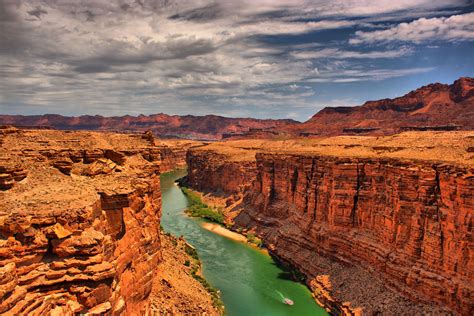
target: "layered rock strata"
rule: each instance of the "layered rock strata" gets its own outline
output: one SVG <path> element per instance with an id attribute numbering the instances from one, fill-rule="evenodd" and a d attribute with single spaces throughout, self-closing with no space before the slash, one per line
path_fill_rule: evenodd
<path id="1" fill-rule="evenodd" d="M 238 218 L 237 222 L 246 225 L 255 225 L 277 255 L 292 263 L 309 275 L 318 275 L 318 262 L 310 259 L 316 255 L 363 266 L 367 265 L 372 269 L 383 274 L 393 287 L 417 301 L 435 301 L 463 314 L 468 314 L 474 310 L 474 258 L 472 232 L 472 217 L 474 210 L 474 169 L 439 164 L 383 159 L 351 159 L 315 156 L 257 154 L 257 168 L 259 172 L 248 198 L 247 211 Z"/>
<path id="2" fill-rule="evenodd" d="M 168 140 L 160 139 L 158 147 L 159 148 L 161 157 L 160 168 L 161 173 L 172 171 L 173 169 L 186 168 L 186 156 L 188 149 L 193 147 L 202 145 L 202 143 L 197 141 L 181 140 Z"/>
<path id="3" fill-rule="evenodd" d="M 247 177 L 229 172 L 229 168 L 217 168 L 226 163 L 216 157 L 232 150 L 216 145 L 189 152 L 189 179 L 201 178 L 200 182 L 190 181 L 194 188 L 203 191 L 224 191 L 225 184 L 214 179 L 225 179 L 231 177 L 248 181 L 235 186 L 246 187 L 245 199 L 240 206 L 242 211 L 235 221 L 236 225 L 256 230 L 264 240 L 271 252 L 284 261 L 292 264 L 305 274 L 316 298 L 336 314 L 354 314 L 361 310 L 365 314 L 406 312 L 411 313 L 457 313 L 468 316 L 474 310 L 474 272 L 472 222 L 474 210 L 474 168 L 467 163 L 420 160 L 388 157 L 398 150 L 391 144 L 382 150 L 373 146 L 366 153 L 357 147 L 347 147 L 345 154 L 336 156 L 339 151 L 326 147 L 326 155 L 303 152 L 297 154 L 264 152 L 256 154 L 253 177 Z M 245 173 L 245 168 L 235 169 Z M 234 157 L 243 155 L 237 151 Z M 233 160 L 233 164 L 244 163 Z M 245 164 L 252 164 L 249 158 Z"/>
<path id="4" fill-rule="evenodd" d="M 474 130 L 474 78 L 464 77 L 455 81 L 450 85 L 437 83 L 424 86 L 398 98 L 369 101 L 360 106 L 344 107 L 326 107 L 307 121 L 301 124 L 289 125 L 288 130 L 300 135 L 311 133 L 316 133 L 320 135 L 331 135 L 354 134 L 388 135 L 407 130 L 443 131 L 458 130 Z"/>
<path id="5" fill-rule="evenodd" d="M 239 195 L 246 191 L 255 177 L 257 173 L 256 165 L 254 161 L 242 161 L 229 159 L 226 155 L 211 151 L 203 151 L 199 150 L 193 151 L 192 149 L 188 151 L 186 159 L 188 167 L 188 175 L 186 179 L 188 185 L 193 188 L 202 192 L 211 191 L 216 194 L 233 195 Z"/>
<path id="6" fill-rule="evenodd" d="M 150 135 L 124 135 L 109 133 L 14 130 L 1 135 L 0 171 L 4 175 L 0 195 L 0 315 L 71 315 L 77 313 L 127 315 L 149 314 L 156 310 L 156 306 L 150 306 L 150 295 L 154 287 L 154 277 L 163 266 L 160 235 L 161 199 L 159 173 L 161 160 L 160 149 Z M 213 311 L 209 295 L 202 303 L 201 310 Z M 196 281 L 192 286 L 205 294 L 204 288 Z M 174 303 L 181 304 L 182 297 L 173 298 Z M 175 266 L 176 271 L 184 269 L 180 266 Z"/>

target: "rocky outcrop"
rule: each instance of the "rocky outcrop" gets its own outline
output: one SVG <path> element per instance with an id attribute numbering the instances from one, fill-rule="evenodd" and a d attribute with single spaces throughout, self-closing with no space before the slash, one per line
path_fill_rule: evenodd
<path id="1" fill-rule="evenodd" d="M 225 155 L 211 151 L 193 150 L 192 149 L 187 152 L 186 160 L 188 167 L 188 175 L 186 178 L 187 185 L 201 192 L 211 192 L 218 195 L 242 195 L 245 191 L 249 189 L 251 182 L 255 179 L 257 172 L 255 161 L 237 160 L 230 159 Z"/>
<path id="2" fill-rule="evenodd" d="M 146 310 L 155 267 L 160 261 L 161 256 L 160 251 L 159 228 L 156 221 L 159 217 L 160 201 L 158 181 L 152 179 L 137 190 L 103 195 L 95 203 L 80 209 L 68 209 L 46 212 L 29 212 L 25 214 L 2 214 L 1 218 L 0 233 L 4 239 L 0 244 L 0 276 L 1 300 L 0 313 L 31 315 L 39 315 L 50 312 L 62 314 L 88 311 L 101 313 L 105 312 L 120 313 L 128 311 Z M 122 203 L 110 203 L 110 200 L 120 200 Z"/>
<path id="3" fill-rule="evenodd" d="M 159 175 L 160 151 L 139 135 L 123 135 L 79 132 L 67 133 L 52 131 L 17 131 L 2 134 L 2 154 L 0 166 L 3 193 L 0 190 L 0 315 L 61 315 L 81 313 L 100 314 L 142 314 L 149 311 L 154 274 L 162 258 L 160 240 L 161 201 Z"/>
<path id="4" fill-rule="evenodd" d="M 338 158 L 321 156 L 265 154 L 261 153 L 256 156 L 258 175 L 246 199 L 245 210 L 236 220 L 237 224 L 255 228 L 264 238 L 269 247 L 277 256 L 294 265 L 310 277 L 309 284 L 320 290 L 315 292 L 317 297 L 324 299 L 321 283 L 311 279 L 319 275 L 331 272 L 327 262 L 322 262 L 319 257 L 335 259 L 339 263 L 364 267 L 382 275 L 384 282 L 415 301 L 429 301 L 436 302 L 462 314 L 469 315 L 474 308 L 474 262 L 472 225 L 474 206 L 474 174 L 472 168 L 426 162 L 391 159 Z M 364 312 L 385 311 L 383 306 L 371 306 L 369 299 L 357 301 L 354 295 L 347 295 L 348 300 L 364 307 Z M 371 279 L 366 279 L 357 290 L 371 287 Z M 344 284 L 337 289 L 344 292 Z"/>
<path id="5" fill-rule="evenodd" d="M 0 315 L 71 315 L 75 314 L 140 315 L 168 314 L 175 311 L 205 312 L 210 315 L 217 314 L 209 294 L 203 286 L 189 275 L 189 267 L 184 266 L 183 250 L 170 249 L 173 244 L 168 240 L 165 253 L 180 254 L 180 262 L 172 258 L 164 259 L 160 228 L 161 210 L 160 171 L 163 148 L 158 147 L 152 134 L 124 134 L 89 132 L 64 132 L 52 130 L 21 130 L 6 128 L 0 130 L 0 187 L 0 304 Z M 163 281 L 174 288 L 163 287 Z M 187 287 L 179 286 L 184 281 Z M 166 305 L 159 303 L 167 299 Z"/>
<path id="6" fill-rule="evenodd" d="M 14 183 L 22 180 L 27 177 L 27 170 L 23 169 L 22 167 L 17 165 L 11 164 L 9 162 L 0 160 L 0 190 L 7 190 L 13 187 Z"/>
<path id="7" fill-rule="evenodd" d="M 240 141 L 215 143 L 189 150 L 187 158 L 188 166 L 187 185 L 204 193 L 212 192 L 225 203 L 230 195 L 240 194 L 244 198 L 238 205 L 232 204 L 233 215 L 225 221 L 255 232 L 262 237 L 268 249 L 281 260 L 294 266 L 307 276 L 307 282 L 317 300 L 337 315 L 382 314 L 398 314 L 402 311 L 408 314 L 470 314 L 473 308 L 473 252 L 472 219 L 474 208 L 474 172 L 469 155 L 466 151 L 472 139 L 469 133 L 430 134 L 432 138 L 427 142 L 417 134 L 409 133 L 395 137 L 375 138 L 330 138 L 319 141 L 281 142 Z M 459 159 L 439 154 L 438 148 L 455 151 L 459 148 Z M 406 151 L 408 145 L 414 151 Z"/>
<path id="8" fill-rule="evenodd" d="M 157 266 L 161 259 L 159 228 L 161 198 L 159 182 L 159 160 L 151 158 L 154 149 L 147 146 L 146 142 L 134 140 L 134 136 L 124 136 L 137 145 L 133 152 L 106 142 L 106 135 L 93 135 L 94 139 L 80 140 L 84 135 L 77 135 L 74 140 L 55 132 L 19 132 L 3 138 L 4 155 L 3 159 L 16 164 L 15 167 L 1 166 L 2 173 L 11 176 L 13 185 L 9 185 L 1 196 L 0 217 L 0 314 L 30 315 L 83 313 L 102 314 L 143 313 L 149 309 L 148 297 L 152 289 L 153 277 Z M 57 143 L 69 142 L 75 146 L 56 147 Z M 102 143 L 106 148 L 96 148 Z M 31 148 L 29 142 L 35 143 Z"/>

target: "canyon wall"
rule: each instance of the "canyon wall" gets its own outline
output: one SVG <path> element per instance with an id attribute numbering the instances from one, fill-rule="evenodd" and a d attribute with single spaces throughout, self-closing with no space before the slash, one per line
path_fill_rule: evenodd
<path id="1" fill-rule="evenodd" d="M 256 176 L 257 172 L 255 161 L 235 160 L 230 159 L 227 155 L 211 151 L 191 150 L 187 152 L 186 160 L 188 167 L 188 175 L 186 180 L 188 185 L 193 188 L 202 192 L 212 192 L 218 195 L 240 195 L 244 192 L 249 189 L 251 183 Z"/>
<path id="2" fill-rule="evenodd" d="M 162 173 L 169 172 L 176 168 L 184 168 L 186 165 L 186 149 L 182 148 L 173 148 L 173 149 L 165 145 L 159 146 L 159 148 L 161 155 L 160 172 Z"/>
<path id="3" fill-rule="evenodd" d="M 360 308 L 366 314 L 408 312 L 413 314 L 426 313 L 450 313 L 450 310 L 467 316 L 474 310 L 474 274 L 472 218 L 474 209 L 474 171 L 472 167 L 460 166 L 453 163 L 436 163 L 427 161 L 393 158 L 341 158 L 326 155 L 257 153 L 256 160 L 234 161 L 227 156 L 202 149 L 188 152 L 189 184 L 198 191 L 234 194 L 239 186 L 245 193 L 240 214 L 235 219 L 236 225 L 257 231 L 273 254 L 296 267 L 308 277 L 308 285 L 312 288 L 317 299 L 336 314 L 354 314 Z"/>
<path id="4" fill-rule="evenodd" d="M 200 141 L 184 140 L 178 140 L 180 139 L 169 140 L 161 139 L 156 141 L 161 156 L 160 167 L 160 172 L 162 173 L 169 172 L 175 169 L 181 168 L 185 168 L 187 164 L 186 159 L 187 153 L 190 148 L 203 145 Z"/>
<path id="5" fill-rule="evenodd" d="M 306 253 L 297 249 L 309 249 L 321 255 L 370 267 L 382 273 L 391 284 L 403 293 L 416 299 L 437 301 L 463 314 L 469 314 L 474 309 L 474 258 L 472 228 L 472 218 L 474 207 L 474 175 L 472 169 L 447 165 L 389 159 L 357 159 L 269 154 L 257 154 L 257 168 L 259 172 L 247 200 L 246 211 L 240 218 L 241 224 L 256 225 L 278 255 L 294 264 L 310 275 L 318 275 L 318 268 L 305 258 Z"/>
<path id="6" fill-rule="evenodd" d="M 149 311 L 149 296 L 157 266 L 162 260 L 160 241 L 161 198 L 159 176 L 160 153 L 146 138 L 139 135 L 120 135 L 93 133 L 68 133 L 52 131 L 34 131 L 2 130 L 2 151 L 0 158 L 1 186 L 0 199 L 0 315 L 42 315 L 47 314 L 62 315 L 88 312 L 94 314 L 142 314 Z"/>

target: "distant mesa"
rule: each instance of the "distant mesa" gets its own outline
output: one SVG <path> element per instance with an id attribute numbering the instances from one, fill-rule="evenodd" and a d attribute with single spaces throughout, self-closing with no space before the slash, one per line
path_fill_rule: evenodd
<path id="1" fill-rule="evenodd" d="M 243 118 L 230 118 L 213 115 L 199 116 L 188 115 L 184 116 L 161 114 L 150 115 L 105 117 L 97 115 L 95 116 L 86 115 L 77 117 L 69 117 L 53 114 L 49 114 L 37 116 L 7 115 L 0 115 L 0 125 L 9 125 L 24 128 L 47 126 L 51 128 L 62 130 L 95 130 L 110 131 L 133 132 L 142 132 L 150 130 L 155 134 L 163 138 L 182 138 L 206 140 L 217 140 L 222 139 L 224 134 L 230 135 L 251 132 L 262 131 L 262 132 L 275 130 L 283 126 L 289 126 L 299 123 L 295 121 L 287 119 L 281 120 L 265 119 Z"/>
<path id="2" fill-rule="evenodd" d="M 460 78 L 450 85 L 437 83 L 427 85 L 395 99 L 384 99 L 376 101 L 369 101 L 360 106 L 328 107 L 324 108 L 307 121 L 303 123 L 294 123 L 260 130 L 250 129 L 246 132 L 225 134 L 224 138 L 228 139 L 249 138 L 272 138 L 285 136 L 304 137 L 348 135 L 389 135 L 406 131 L 441 131 L 474 130 L 474 78 Z"/>
<path id="3" fill-rule="evenodd" d="M 288 127 L 288 130 L 298 135 L 306 136 L 308 132 L 317 135 L 336 135 L 351 134 L 388 135 L 404 131 L 437 131 L 470 130 L 474 129 L 474 78 L 460 78 L 450 85 L 437 83 L 424 86 L 405 95 L 394 99 L 384 99 L 376 101 L 369 101 L 360 106 L 350 107 L 328 107 L 323 109 L 306 122 Z"/>
<path id="4" fill-rule="evenodd" d="M 0 115 L 0 125 L 11 125 L 24 128 L 51 128 L 63 130 L 94 130 L 132 132 L 142 132 L 149 130 L 163 138 L 179 138 L 207 140 L 254 138 L 259 139 L 282 137 L 298 137 L 329 136 L 350 134 L 373 135 L 389 135 L 404 131 L 435 131 L 474 130 L 474 78 L 466 78 L 457 79 L 452 85 L 436 83 L 419 88 L 401 97 L 367 102 L 360 106 L 348 107 L 327 107 L 317 113 L 307 121 L 303 123 L 288 119 L 278 120 L 273 119 L 231 118 L 213 115 L 199 116 L 188 115 L 184 116 L 162 114 L 108 117 L 87 115 L 76 117 L 68 117 L 51 114 L 36 116 Z"/>

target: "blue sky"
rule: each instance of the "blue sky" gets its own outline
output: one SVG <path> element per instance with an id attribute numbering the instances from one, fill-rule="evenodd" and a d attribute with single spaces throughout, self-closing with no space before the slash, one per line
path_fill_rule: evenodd
<path id="1" fill-rule="evenodd" d="M 451 83 L 460 76 L 474 76 L 474 7 L 471 0 L 344 0 L 322 1 L 292 0 L 217 1 L 199 0 L 188 1 L 158 0 L 101 1 L 97 0 L 54 0 L 32 1 L 0 0 L 0 114 L 35 114 L 56 113 L 66 115 L 99 114 L 108 116 L 129 114 L 133 115 L 158 113 L 203 115 L 214 114 L 234 117 L 291 118 L 304 121 L 326 106 L 359 105 L 368 100 L 399 96 L 423 85 L 435 82 Z"/>

